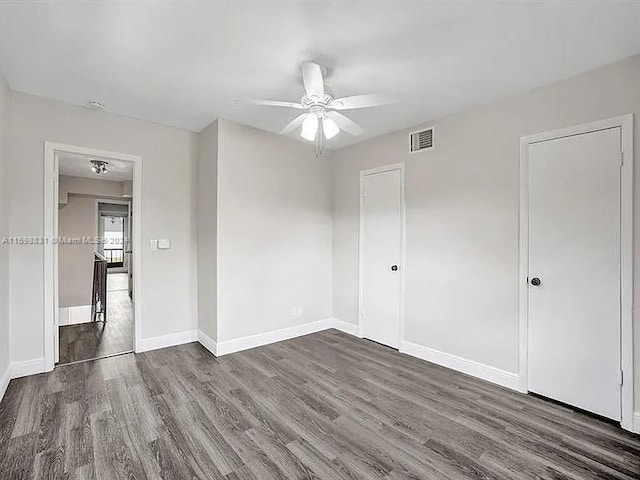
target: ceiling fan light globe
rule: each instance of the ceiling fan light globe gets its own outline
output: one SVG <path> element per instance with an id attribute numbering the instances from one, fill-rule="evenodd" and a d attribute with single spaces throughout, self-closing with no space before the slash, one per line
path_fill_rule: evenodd
<path id="1" fill-rule="evenodd" d="M 314 132 L 302 130 L 301 135 L 303 139 L 310 141 L 314 141 L 316 137 L 316 132 Z"/>
<path id="2" fill-rule="evenodd" d="M 315 140 L 318 129 L 318 117 L 314 114 L 308 114 L 303 123 L 302 128 L 301 136 L 305 139 L 311 141 Z"/>
<path id="3" fill-rule="evenodd" d="M 338 134 L 340 130 L 337 124 L 331 118 L 325 117 L 323 120 L 323 132 L 326 138 L 330 139 L 334 137 Z"/>

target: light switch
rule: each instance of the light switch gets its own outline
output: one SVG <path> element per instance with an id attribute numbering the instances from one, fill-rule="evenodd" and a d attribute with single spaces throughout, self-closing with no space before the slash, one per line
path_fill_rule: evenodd
<path id="1" fill-rule="evenodd" d="M 158 242 L 158 249 L 163 249 L 163 250 L 172 248 L 171 247 L 171 241 L 168 239 L 160 239 L 156 242 Z"/>
<path id="2" fill-rule="evenodd" d="M 150 249 L 153 251 L 158 250 L 158 240 L 150 240 Z"/>

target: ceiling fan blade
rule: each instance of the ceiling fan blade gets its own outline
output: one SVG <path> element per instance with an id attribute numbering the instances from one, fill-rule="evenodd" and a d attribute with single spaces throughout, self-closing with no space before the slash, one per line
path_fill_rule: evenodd
<path id="1" fill-rule="evenodd" d="M 334 99 L 329 105 L 329 108 L 337 110 L 346 110 L 372 107 L 394 103 L 392 99 L 381 95 L 373 94 L 368 94 L 364 95 L 357 95 Z"/>
<path id="2" fill-rule="evenodd" d="M 324 98 L 324 86 L 321 69 L 318 64 L 311 62 L 302 62 L 302 72 L 304 88 L 308 96 L 320 98 Z"/>
<path id="3" fill-rule="evenodd" d="M 327 116 L 336 122 L 340 129 L 354 136 L 360 135 L 364 131 L 357 124 L 345 116 L 338 112 L 334 111 L 329 111 L 325 113 Z"/>
<path id="4" fill-rule="evenodd" d="M 294 119 L 282 129 L 279 133 L 282 134 L 288 134 L 292 132 L 302 125 L 302 124 L 308 113 L 307 114 L 306 112 L 301 114 Z"/>
<path id="5" fill-rule="evenodd" d="M 240 99 L 239 102 L 252 104 L 256 105 L 269 106 L 283 107 L 299 109 L 305 109 L 305 107 L 299 103 L 294 102 L 282 101 L 269 100 L 253 99 Z"/>

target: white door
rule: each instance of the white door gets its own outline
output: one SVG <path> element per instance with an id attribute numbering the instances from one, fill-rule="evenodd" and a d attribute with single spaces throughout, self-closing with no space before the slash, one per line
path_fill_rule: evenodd
<path id="1" fill-rule="evenodd" d="M 396 169 L 364 175 L 362 180 L 361 275 L 362 300 L 360 313 L 364 337 L 395 348 L 399 348 L 400 338 L 400 317 L 402 253 L 403 191 L 403 173 L 401 169 Z"/>
<path id="2" fill-rule="evenodd" d="M 536 143 L 529 146 L 529 269 L 528 387 L 531 391 L 615 420 L 621 419 L 620 297 L 621 293 L 620 280 L 621 130 L 618 127 Z"/>

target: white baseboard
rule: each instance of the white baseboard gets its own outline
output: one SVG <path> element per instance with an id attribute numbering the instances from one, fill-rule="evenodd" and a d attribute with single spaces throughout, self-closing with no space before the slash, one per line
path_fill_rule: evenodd
<path id="1" fill-rule="evenodd" d="M 198 341 L 198 330 L 193 330 L 191 331 L 187 331 L 155 337 L 141 339 L 137 342 L 136 349 L 136 353 L 140 353 L 153 350 L 179 345 Z"/>
<path id="2" fill-rule="evenodd" d="M 455 370 L 502 386 L 514 390 L 519 391 L 519 374 L 506 371 L 484 364 L 409 342 L 403 341 L 400 346 L 400 352 Z"/>
<path id="3" fill-rule="evenodd" d="M 217 347 L 217 343 L 207 335 L 199 329 L 198 334 L 198 342 L 202 345 L 208 350 L 215 356 L 218 356 Z"/>
<path id="4" fill-rule="evenodd" d="M 277 330 L 221 342 L 217 342 L 201 331 L 192 331 L 141 340 L 137 353 L 197 341 L 201 344 L 215 356 L 221 356 L 298 337 L 309 334 L 333 328 L 354 336 L 358 336 L 358 326 L 335 318 L 329 318 L 321 320 Z M 519 382 L 519 375 L 477 362 L 409 342 L 402 342 L 400 348 L 401 352 L 506 387 L 511 389 L 518 390 Z"/>
<path id="5" fill-rule="evenodd" d="M 335 318 L 321 320 L 283 329 L 221 342 L 216 342 L 201 331 L 198 332 L 198 341 L 208 350 L 216 356 L 221 356 L 248 349 L 266 345 L 333 328 L 354 336 L 358 336 L 358 326 Z M 484 380 L 515 390 L 519 388 L 519 375 L 477 362 L 409 342 L 402 342 L 400 348 L 401 352 Z"/>
<path id="6" fill-rule="evenodd" d="M 358 326 L 335 318 L 331 320 L 333 320 L 334 324 L 333 328 L 348 334 L 355 336 L 359 336 L 358 331 Z"/>
<path id="7" fill-rule="evenodd" d="M 44 358 L 38 358 L 36 359 L 12 363 L 9 368 L 10 368 L 10 375 L 12 379 L 42 373 L 46 371 L 45 360 Z"/>
<path id="8" fill-rule="evenodd" d="M 5 393 L 9 383 L 11 379 L 10 371 L 12 366 L 8 365 L 5 369 L 0 378 L 0 402 L 4 396 Z"/>
<path id="9" fill-rule="evenodd" d="M 217 351 L 216 355 L 220 356 L 281 341 L 282 341 L 317 332 L 335 327 L 335 319 L 329 318 L 300 325 L 254 335 L 217 343 Z"/>
<path id="10" fill-rule="evenodd" d="M 91 305 L 79 305 L 81 306 L 63 307 L 59 308 L 59 325 L 61 326 L 78 324 L 91 322 Z"/>
<path id="11" fill-rule="evenodd" d="M 11 379 L 42 373 L 46 371 L 44 358 L 40 358 L 36 359 L 11 363 L 7 367 L 0 378 L 0 400 L 2 400 Z"/>

